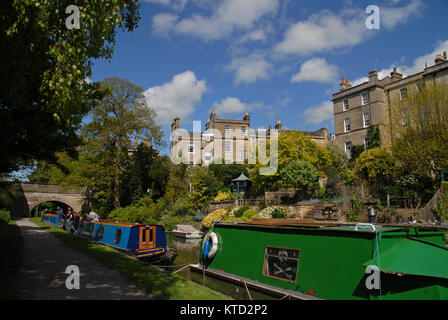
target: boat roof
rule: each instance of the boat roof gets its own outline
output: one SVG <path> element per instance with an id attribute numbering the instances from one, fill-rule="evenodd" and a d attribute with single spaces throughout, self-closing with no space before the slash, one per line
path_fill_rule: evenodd
<path id="1" fill-rule="evenodd" d="M 164 225 L 154 224 L 133 223 L 129 222 L 121 222 L 104 220 L 100 221 L 95 221 L 97 222 L 92 221 L 84 220 L 84 222 L 96 224 L 101 224 L 118 226 L 129 227 L 151 226 L 159 226 L 164 227 Z"/>
<path id="2" fill-rule="evenodd" d="M 448 231 L 448 227 L 447 226 L 431 224 L 378 224 L 337 222 L 326 222 L 309 219 L 277 219 L 255 218 L 250 221 L 245 222 L 241 221 L 226 223 L 218 223 L 223 225 L 265 227 L 295 227 L 337 231 L 351 231 L 371 233 L 376 232 L 389 232 L 401 230 L 408 228 L 421 228 L 430 229 L 434 231 L 443 229 Z"/>
<path id="3" fill-rule="evenodd" d="M 179 224 L 174 227 L 178 229 L 175 231 L 180 231 L 192 233 L 197 232 L 201 232 L 201 231 L 197 229 L 190 225 L 185 225 Z"/>
<path id="4" fill-rule="evenodd" d="M 375 266 L 383 272 L 392 274 L 403 275 L 413 275 L 448 279 L 448 269 L 445 267 L 448 260 L 448 248 L 420 239 L 411 237 L 404 238 L 392 246 L 370 260 L 362 264 L 365 266 Z"/>

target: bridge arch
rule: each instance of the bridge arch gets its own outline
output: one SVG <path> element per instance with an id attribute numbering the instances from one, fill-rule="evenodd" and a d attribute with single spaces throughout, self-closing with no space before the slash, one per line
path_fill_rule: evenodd
<path id="1" fill-rule="evenodd" d="M 38 205 L 45 202 L 51 202 L 60 204 L 64 208 L 71 207 L 74 212 L 81 212 L 82 205 L 84 201 L 84 198 L 81 191 L 71 187 L 61 187 L 57 185 L 29 184 L 31 183 L 20 183 L 21 189 L 17 194 L 15 201 L 15 215 L 18 216 L 31 217 L 31 211 Z"/>

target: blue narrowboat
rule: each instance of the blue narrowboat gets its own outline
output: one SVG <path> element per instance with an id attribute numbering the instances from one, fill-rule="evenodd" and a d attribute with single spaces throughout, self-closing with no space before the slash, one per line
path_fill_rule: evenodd
<path id="1" fill-rule="evenodd" d="M 127 253 L 137 258 L 155 262 L 153 261 L 173 260 L 177 253 L 176 249 L 168 246 L 168 242 L 166 236 L 164 225 L 150 225 L 135 223 L 131 223 L 108 221 L 103 221 L 97 222 L 81 220 L 75 234 L 87 239 L 89 239 Z M 46 214 L 42 221 L 52 225 L 59 226 L 59 216 L 52 214 Z"/>
<path id="2" fill-rule="evenodd" d="M 51 213 L 47 213 L 42 217 L 42 221 L 45 223 L 53 225 L 59 227 L 60 225 L 60 219 L 58 215 L 56 214 Z"/>

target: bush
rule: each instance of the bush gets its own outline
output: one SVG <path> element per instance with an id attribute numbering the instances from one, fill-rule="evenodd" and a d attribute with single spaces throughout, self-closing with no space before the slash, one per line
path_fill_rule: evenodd
<path id="1" fill-rule="evenodd" d="M 234 216 L 240 218 L 238 217 L 242 217 L 245 211 L 251 208 L 248 206 L 243 206 L 241 207 L 237 210 L 234 212 Z"/>
<path id="2" fill-rule="evenodd" d="M 218 209 L 213 212 L 204 217 L 204 218 L 201 223 L 202 223 L 203 227 L 207 228 L 211 227 L 212 224 L 217 221 L 219 222 L 225 220 L 223 219 L 227 218 L 227 213 L 226 209 Z"/>
<path id="3" fill-rule="evenodd" d="M 263 210 L 263 209 L 267 208 L 266 201 L 263 199 L 259 201 L 259 210 Z"/>
<path id="4" fill-rule="evenodd" d="M 272 218 L 276 216 L 279 217 L 284 218 L 282 217 L 286 216 L 286 209 L 280 206 L 274 206 L 272 207 L 268 207 L 264 209 L 259 213 L 257 217 L 262 218 Z"/>
<path id="5" fill-rule="evenodd" d="M 8 223 L 10 222 L 11 218 L 10 212 L 5 209 L 0 209 L 0 220 L 5 222 Z"/>
<path id="6" fill-rule="evenodd" d="M 247 219 L 250 220 L 255 217 L 257 216 L 257 211 L 256 211 L 252 209 L 249 209 L 245 211 L 242 217 Z"/>

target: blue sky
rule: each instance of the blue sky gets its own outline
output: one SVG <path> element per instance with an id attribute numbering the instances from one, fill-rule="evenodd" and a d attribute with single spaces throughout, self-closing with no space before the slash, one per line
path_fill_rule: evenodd
<path id="1" fill-rule="evenodd" d="M 361 83 L 372 69 L 377 69 L 384 78 L 395 66 L 406 75 L 422 71 L 425 64 L 432 65 L 436 55 L 448 50 L 447 16 L 448 12 L 448 0 L 371 0 L 367 1 L 267 0 L 141 0 L 141 20 L 137 29 L 131 33 L 120 32 L 117 37 L 114 56 L 111 61 L 99 60 L 94 62 L 92 81 L 98 81 L 111 76 L 123 77 L 143 88 L 149 105 L 158 112 L 157 122 L 161 124 L 168 144 L 171 119 L 179 115 L 183 129 L 191 130 L 193 120 L 201 120 L 203 128 L 212 108 L 216 108 L 218 117 L 241 119 L 246 110 L 250 114 L 252 128 L 268 127 L 280 119 L 284 127 L 305 130 L 315 130 L 327 126 L 333 133 L 332 94 L 338 91 L 341 78 L 346 77 L 356 84 Z M 367 30 L 365 23 L 368 16 L 366 9 L 371 4 L 380 8 L 380 29 Z"/>

